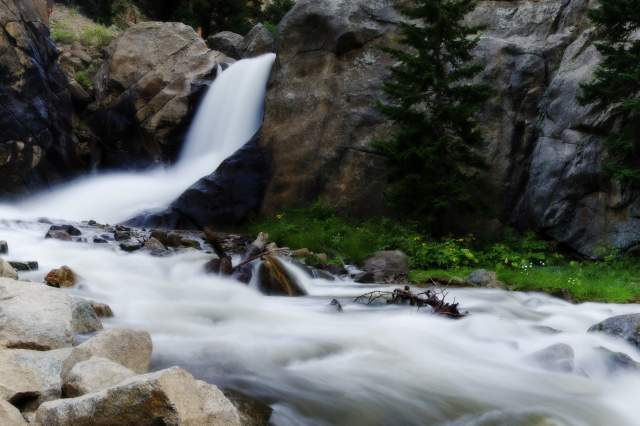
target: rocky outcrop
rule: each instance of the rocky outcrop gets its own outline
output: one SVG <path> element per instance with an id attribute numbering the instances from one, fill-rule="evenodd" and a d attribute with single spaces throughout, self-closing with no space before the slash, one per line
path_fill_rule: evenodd
<path id="1" fill-rule="evenodd" d="M 23 417 L 18 409 L 11 404 L 3 400 L 0 400 L 0 424 L 16 426 L 27 426 L 27 423 Z"/>
<path id="2" fill-rule="evenodd" d="M 158 425 L 173 425 L 196 426 L 204 425 L 221 426 L 240 426 L 240 418 L 237 410 L 217 387 L 194 379 L 190 374 L 179 368 L 173 368 L 166 370 L 131 378 L 115 386 L 102 391 L 85 395 L 80 397 L 49 402 L 39 406 L 36 417 L 36 425 L 47 426 L 84 426 L 110 424 L 147 426 Z"/>
<path id="3" fill-rule="evenodd" d="M 128 29 L 108 47 L 108 58 L 96 76 L 94 82 L 97 101 L 90 107 L 94 112 L 90 122 L 93 130 L 100 138 L 103 146 L 101 163 L 106 167 L 116 167 L 142 165 L 174 159 L 179 149 L 194 112 L 194 107 L 207 84 L 214 77 L 218 65 L 230 61 L 222 53 L 209 50 L 203 39 L 189 26 L 177 23 L 144 22 Z"/>
<path id="4" fill-rule="evenodd" d="M 138 226 L 157 227 L 177 229 L 203 229 L 208 226 L 216 227 L 237 225 L 246 220 L 251 214 L 259 211 L 270 175 L 270 160 L 264 149 L 258 145 L 259 135 L 256 135 L 251 141 L 222 163 L 214 173 L 201 179 L 189 188 L 163 212 L 149 215 L 143 215 L 130 221 L 131 224 Z"/>
<path id="5" fill-rule="evenodd" d="M 58 54 L 42 16 L 42 1 L 24 0 L 5 0 L 0 5 L 0 69 L 0 141 L 0 196 L 20 194 L 37 188 L 70 175 L 83 166 L 78 149 L 71 136 L 72 105 L 65 76 L 56 64 Z"/>
<path id="6" fill-rule="evenodd" d="M 275 50 L 275 41 L 274 36 L 264 24 L 258 24 L 251 29 L 251 30 L 244 38 L 242 48 L 242 58 L 250 58 L 269 53 L 273 53 Z"/>
<path id="7" fill-rule="evenodd" d="M 383 159 L 370 152 L 371 143 L 385 133 L 387 126 L 375 107 L 380 95 L 380 88 L 393 62 L 380 51 L 379 46 L 390 43 L 396 26 L 397 15 L 392 6 L 393 0 L 300 0 L 279 25 L 277 45 L 278 61 L 266 98 L 266 113 L 261 143 L 272 153 L 274 170 L 263 205 L 264 213 L 275 213 L 288 206 L 307 205 L 321 198 L 334 206 L 363 216 L 382 212 L 384 176 Z"/>
<path id="8" fill-rule="evenodd" d="M 485 150 L 493 192 L 485 194 L 488 204 L 493 205 L 499 225 L 535 230 L 566 245 L 587 256 L 597 256 L 605 246 L 628 250 L 640 242 L 640 198 L 633 192 L 620 188 L 602 173 L 601 133 L 610 124 L 608 115 L 578 103 L 580 84 L 589 81 L 600 59 L 586 12 L 594 3 L 587 0 L 519 0 L 515 1 L 482 1 L 468 19 L 469 23 L 485 27 L 474 55 L 485 68 L 478 80 L 491 85 L 494 94 L 481 114 L 480 122 L 488 144 Z M 398 17 L 392 7 L 392 1 L 300 0 L 280 24 L 277 44 L 278 66 L 267 96 L 263 143 L 273 154 L 274 172 L 263 206 L 264 213 L 274 213 L 287 206 L 304 205 L 319 199 L 359 215 L 381 212 L 385 162 L 370 151 L 371 141 L 384 135 L 388 128 L 374 107 L 381 94 L 380 87 L 392 63 L 377 48 L 396 38 Z"/>
<path id="9" fill-rule="evenodd" d="M 61 348 L 71 346 L 75 334 L 101 330 L 102 325 L 88 302 L 83 302 L 75 300 L 60 290 L 48 287 L 43 285 L 0 278 L 0 300 L 2 300 L 2 315 L 0 315 L 0 348 L 11 348 L 45 350 Z"/>
<path id="10" fill-rule="evenodd" d="M 212 49 L 220 52 L 233 59 L 240 59 L 242 55 L 245 37 L 236 33 L 228 31 L 223 31 L 207 38 L 207 44 Z"/>

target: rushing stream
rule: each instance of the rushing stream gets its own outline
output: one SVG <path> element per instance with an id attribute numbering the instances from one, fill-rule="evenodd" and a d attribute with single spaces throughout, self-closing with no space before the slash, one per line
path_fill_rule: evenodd
<path id="1" fill-rule="evenodd" d="M 193 249 L 168 257 L 154 257 L 142 252 L 130 254 L 105 246 L 43 239 L 49 225 L 29 219 L 41 216 L 72 221 L 93 219 L 112 222 L 122 220 L 142 210 L 164 206 L 198 178 L 211 172 L 221 161 L 243 144 L 259 127 L 266 80 L 274 58 L 269 56 L 235 64 L 217 79 L 204 102 L 181 161 L 172 169 L 88 178 L 11 206 L 0 206 L 0 238 L 10 241 L 11 259 L 40 261 L 40 271 L 21 274 L 21 278 L 41 281 L 48 270 L 66 264 L 80 275 L 80 283 L 72 293 L 110 304 L 116 316 L 105 325 L 143 328 L 153 334 L 155 369 L 180 364 L 199 377 L 222 386 L 233 387 L 269 402 L 276 410 L 272 421 L 278 425 L 484 425 L 525 426 L 558 425 L 632 426 L 639 424 L 640 406 L 636 402 L 640 373 L 611 373 L 600 346 L 638 358 L 638 352 L 624 341 L 585 332 L 590 326 L 610 316 L 640 311 L 638 305 L 572 304 L 544 295 L 473 289 L 450 290 L 450 294 L 471 314 L 462 320 L 447 320 L 416 309 L 387 306 L 368 307 L 352 303 L 352 298 L 375 288 L 346 281 L 314 280 L 293 268 L 310 296 L 300 298 L 266 297 L 247 285 L 204 273 L 202 267 L 211 255 Z M 531 358 L 531 354 L 557 343 L 571 345 L 576 357 L 568 371 L 555 371 Z M 341 300 L 345 312 L 339 313 L 328 304 L 333 297 Z M 208 150 L 203 142 L 210 138 L 215 147 Z M 82 229 L 90 237 L 91 229 Z"/>

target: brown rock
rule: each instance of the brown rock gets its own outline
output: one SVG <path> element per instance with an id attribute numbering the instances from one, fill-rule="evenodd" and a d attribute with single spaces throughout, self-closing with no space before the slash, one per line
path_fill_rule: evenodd
<path id="1" fill-rule="evenodd" d="M 60 288 L 64 288 L 73 287 L 76 283 L 77 279 L 75 273 L 67 266 L 63 266 L 53 270 L 48 273 L 45 278 L 45 283 L 52 287 Z"/>

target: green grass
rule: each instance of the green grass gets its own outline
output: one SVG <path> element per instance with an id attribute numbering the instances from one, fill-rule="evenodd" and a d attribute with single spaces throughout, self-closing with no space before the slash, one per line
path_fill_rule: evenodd
<path id="1" fill-rule="evenodd" d="M 58 23 L 54 22 L 51 26 L 51 36 L 53 40 L 59 43 L 70 44 L 76 39 L 75 33 L 64 26 Z"/>
<path id="2" fill-rule="evenodd" d="M 100 24 L 95 25 L 87 28 L 81 32 L 79 39 L 82 44 L 86 46 L 90 46 L 100 48 L 108 46 L 115 37 L 116 31 L 109 27 L 104 26 Z"/>
<path id="3" fill-rule="evenodd" d="M 537 291 L 557 295 L 568 293 L 574 302 L 585 302 L 589 301 L 613 303 L 635 303 L 640 302 L 640 261 L 632 259 L 609 262 L 570 262 L 560 266 L 536 266 L 524 268 L 504 268 L 498 269 L 498 279 L 504 283 L 509 289 L 517 291 Z M 454 280 L 463 279 L 471 272 L 473 268 L 452 268 L 454 269 L 412 270 L 409 276 L 410 281 L 415 284 L 430 284 L 430 278 L 450 279 Z"/>
<path id="4" fill-rule="evenodd" d="M 506 284 L 509 289 L 521 291 L 540 291 L 555 294 L 568 293 L 575 302 L 593 301 L 617 303 L 640 302 L 640 259 L 622 258 L 612 252 L 601 262 L 581 261 L 571 261 L 552 243 L 538 239 L 531 235 L 505 234 L 499 241 L 478 242 L 473 237 L 434 239 L 418 231 L 418 227 L 383 218 L 358 222 L 353 222 L 318 204 L 310 208 L 287 211 L 270 218 L 264 218 L 253 222 L 247 231 L 255 235 L 259 232 L 266 232 L 279 245 L 295 249 L 306 248 L 316 253 L 326 253 L 332 263 L 346 262 L 360 264 L 377 250 L 403 250 L 409 257 L 411 269 L 409 280 L 416 284 L 430 284 L 430 278 L 458 281 L 462 281 L 475 269 L 481 268 L 497 271 L 499 280 Z"/>

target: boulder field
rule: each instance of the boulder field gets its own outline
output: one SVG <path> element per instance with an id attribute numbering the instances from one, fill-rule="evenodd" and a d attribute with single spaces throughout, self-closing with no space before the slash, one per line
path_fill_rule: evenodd
<path id="1" fill-rule="evenodd" d="M 244 396 L 234 396 L 230 400 L 216 386 L 197 380 L 189 372 L 177 367 L 151 372 L 152 340 L 146 331 L 118 328 L 103 329 L 102 323 L 95 313 L 90 302 L 73 298 L 63 290 L 50 287 L 40 283 L 31 283 L 0 277 L 0 403 L 0 424 L 14 426 L 30 424 L 45 426 L 69 426 L 105 424 L 136 425 L 217 426 L 266 425 L 272 411 L 266 406 L 256 411 L 262 405 Z M 78 333 L 89 337 L 80 344 L 76 344 Z"/>

